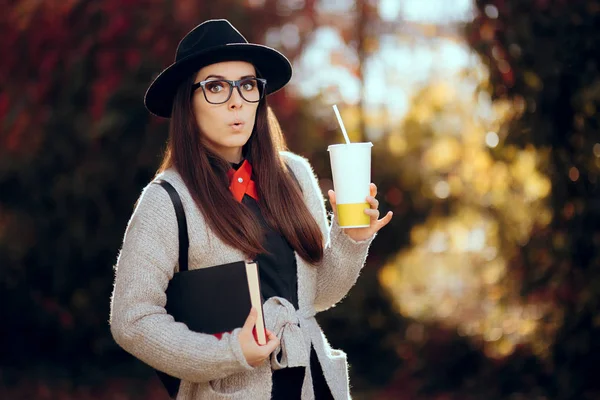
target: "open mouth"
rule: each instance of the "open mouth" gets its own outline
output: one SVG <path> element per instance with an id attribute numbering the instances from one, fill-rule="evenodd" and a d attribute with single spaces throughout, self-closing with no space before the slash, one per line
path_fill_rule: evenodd
<path id="1" fill-rule="evenodd" d="M 241 130 L 243 128 L 244 124 L 244 122 L 240 122 L 238 121 L 231 124 L 229 125 L 235 130 Z"/>

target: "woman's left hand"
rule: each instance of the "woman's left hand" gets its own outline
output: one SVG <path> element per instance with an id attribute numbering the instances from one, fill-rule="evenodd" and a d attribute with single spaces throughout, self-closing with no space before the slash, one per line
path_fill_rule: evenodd
<path id="1" fill-rule="evenodd" d="M 370 227 L 354 228 L 345 228 L 344 231 L 349 237 L 356 241 L 362 241 L 370 238 L 377 232 L 391 221 L 394 212 L 389 211 L 382 219 L 378 219 L 380 214 L 378 208 L 379 202 L 375 197 L 377 194 L 377 187 L 374 183 L 370 183 L 370 196 L 367 196 L 366 200 L 372 208 L 364 210 L 365 214 L 370 216 Z M 337 212 L 335 192 L 332 190 L 328 190 L 329 199 L 334 213 L 334 218 L 337 218 Z"/>

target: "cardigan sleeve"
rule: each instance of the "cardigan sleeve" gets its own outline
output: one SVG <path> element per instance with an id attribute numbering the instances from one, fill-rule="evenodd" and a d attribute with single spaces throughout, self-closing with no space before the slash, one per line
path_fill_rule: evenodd
<path id="1" fill-rule="evenodd" d="M 245 360 L 238 338 L 240 328 L 223 335 L 220 340 L 214 336 L 189 330 L 185 324 L 176 322 L 165 310 L 166 300 L 165 291 L 177 265 L 178 253 L 177 221 L 172 203 L 166 191 L 160 185 L 150 184 L 144 190 L 128 224 L 115 269 L 115 278 L 110 307 L 110 330 L 117 344 L 134 356 L 154 368 L 181 379 L 198 383 L 222 378 L 240 372 L 254 369 Z"/>
<path id="2" fill-rule="evenodd" d="M 357 280 L 361 270 L 365 263 L 369 248 L 376 235 L 375 233 L 371 238 L 358 242 L 349 237 L 338 224 L 336 218 L 332 217 L 332 225 L 328 223 L 324 197 L 318 183 L 317 178 L 308 160 L 293 154 L 295 169 L 302 187 L 306 204 L 318 223 L 324 238 L 324 256 L 321 265 L 317 266 L 317 287 L 314 305 L 317 312 L 325 310 L 333 306 L 344 298 Z"/>

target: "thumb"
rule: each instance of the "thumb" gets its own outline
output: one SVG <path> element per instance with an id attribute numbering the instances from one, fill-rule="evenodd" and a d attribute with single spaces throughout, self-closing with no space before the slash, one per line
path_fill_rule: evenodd
<path id="1" fill-rule="evenodd" d="M 270 333 L 269 336 L 268 341 L 266 345 L 262 346 L 263 348 L 266 352 L 268 354 L 272 353 L 279 345 L 280 343 L 279 339 L 274 334 Z"/>
<path id="2" fill-rule="evenodd" d="M 252 307 L 248 316 L 242 328 L 242 330 L 251 331 L 252 329 L 255 325 L 257 318 L 257 313 L 256 308 Z"/>
<path id="3" fill-rule="evenodd" d="M 333 190 L 329 190 L 328 193 L 330 204 L 332 208 L 332 210 L 335 216 L 337 214 L 336 205 L 336 196 L 334 191 Z"/>

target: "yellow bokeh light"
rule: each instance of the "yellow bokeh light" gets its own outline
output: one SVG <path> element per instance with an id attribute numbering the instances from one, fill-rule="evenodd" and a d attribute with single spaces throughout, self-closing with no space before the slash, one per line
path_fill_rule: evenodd
<path id="1" fill-rule="evenodd" d="M 535 226 L 548 226 L 553 215 L 546 200 L 552 189 L 551 179 L 542 172 L 549 155 L 548 149 L 520 148 L 504 144 L 503 122 L 525 110 L 524 99 L 493 101 L 486 95 L 474 96 L 448 82 L 435 82 L 417 94 L 401 126 L 393 129 L 386 141 L 391 153 L 419 163 L 416 174 L 413 168 L 402 169 L 403 184 L 417 186 L 422 195 L 443 201 L 449 197 L 456 202 L 448 216 L 432 215 L 423 223 L 411 228 L 410 246 L 380 270 L 379 280 L 393 298 L 399 312 L 418 321 L 434 321 L 456 328 L 460 335 L 482 337 L 486 354 L 492 357 L 504 357 L 512 353 L 519 343 L 534 342 L 541 353 L 547 348 L 552 332 L 541 331 L 539 320 L 542 316 L 561 315 L 542 303 L 529 303 L 520 297 L 517 283 L 509 279 L 507 263 L 529 239 Z M 415 327 L 407 335 L 413 338 L 423 337 Z M 539 85 L 534 76 L 529 76 L 530 84 Z M 554 236 L 554 244 L 565 239 Z M 478 75 L 472 72 L 469 79 Z"/>
<path id="2" fill-rule="evenodd" d="M 389 151 L 394 155 L 399 156 L 405 153 L 408 147 L 407 143 L 405 138 L 398 134 L 392 134 L 388 136 L 388 143 L 387 143 Z"/>
<path id="3" fill-rule="evenodd" d="M 446 169 L 450 167 L 460 159 L 461 155 L 461 144 L 454 138 L 443 138 L 436 141 L 424 154 L 424 161 L 431 169 L 438 170 Z"/>

